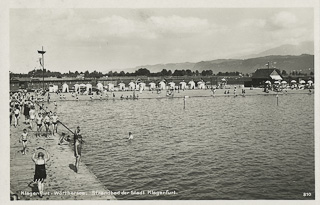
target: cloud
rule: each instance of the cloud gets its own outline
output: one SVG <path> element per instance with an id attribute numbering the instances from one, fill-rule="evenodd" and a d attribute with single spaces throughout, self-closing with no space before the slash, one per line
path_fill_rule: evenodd
<path id="1" fill-rule="evenodd" d="M 271 23 L 274 27 L 279 28 L 289 28 L 296 27 L 298 23 L 297 18 L 295 15 L 287 11 L 283 11 L 276 14 L 269 19 L 269 23 Z"/>
<path id="2" fill-rule="evenodd" d="M 154 16 L 147 19 L 147 25 L 156 32 L 165 33 L 170 33 L 187 34 L 191 34 L 205 32 L 209 30 L 210 30 L 211 25 L 209 23 L 207 19 L 203 19 L 192 17 L 184 17 L 184 18 L 179 16 L 173 15 L 174 16 L 164 17 L 161 16 L 159 17 Z"/>
<path id="3" fill-rule="evenodd" d="M 142 21 L 136 20 L 131 19 L 120 16 L 113 15 L 113 16 L 101 19 L 93 20 L 96 22 L 103 28 L 103 34 L 108 35 L 119 37 L 130 37 L 152 39 L 164 37 L 187 36 L 201 33 L 208 32 L 212 29 L 212 25 L 210 25 L 207 19 L 203 19 L 192 17 L 182 17 L 174 15 L 166 17 L 162 16 L 151 16 Z"/>
<path id="4" fill-rule="evenodd" d="M 238 26 L 241 27 L 259 28 L 263 28 L 266 24 L 266 20 L 264 19 L 245 19 L 241 21 L 240 21 Z"/>

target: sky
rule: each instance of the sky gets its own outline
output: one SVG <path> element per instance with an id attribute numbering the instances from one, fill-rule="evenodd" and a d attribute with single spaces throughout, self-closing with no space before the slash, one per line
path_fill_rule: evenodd
<path id="1" fill-rule="evenodd" d="M 10 57 L 10 71 L 17 73 L 26 73 L 34 69 L 40 69 L 39 56 L 36 50 L 41 50 L 43 45 L 45 51 L 44 60 L 45 68 L 51 71 L 67 72 L 72 71 L 92 71 L 96 70 L 105 73 L 109 71 L 119 71 L 138 66 L 147 65 L 186 62 L 195 62 L 255 54 L 285 44 L 298 44 L 305 41 L 313 41 L 314 37 L 313 8 L 178 8 L 126 9 L 122 8 L 114 9 L 107 8 L 99 9 L 92 8 L 76 9 L 32 9 L 21 8 L 17 9 L 10 9 L 9 19 Z"/>

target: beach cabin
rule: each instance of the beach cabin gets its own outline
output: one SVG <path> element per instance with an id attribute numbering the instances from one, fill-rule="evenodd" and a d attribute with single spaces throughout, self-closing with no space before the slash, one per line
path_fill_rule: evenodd
<path id="1" fill-rule="evenodd" d="M 154 90 L 156 88 L 156 84 L 154 82 L 150 82 L 149 85 L 149 90 Z"/>
<path id="2" fill-rule="evenodd" d="M 205 89 L 205 83 L 202 81 L 200 81 L 196 84 L 198 84 L 198 89 Z"/>
<path id="3" fill-rule="evenodd" d="M 97 89 L 101 91 L 103 91 L 103 84 L 102 83 L 98 83 L 97 85 Z"/>
<path id="4" fill-rule="evenodd" d="M 119 91 L 125 91 L 125 85 L 126 84 L 122 83 L 117 84 L 119 85 Z"/>
<path id="5" fill-rule="evenodd" d="M 169 85 L 169 89 L 175 89 L 175 83 L 173 82 L 169 82 L 168 85 Z"/>
<path id="6" fill-rule="evenodd" d="M 263 69 L 257 69 L 254 74 L 253 72 L 252 81 L 252 85 L 256 87 L 260 86 L 264 86 L 266 81 L 269 81 L 273 83 L 273 82 L 277 81 L 281 81 L 283 78 L 281 75 L 279 70 L 275 68 L 265 68 Z"/>
<path id="7" fill-rule="evenodd" d="M 114 91 L 114 84 L 110 83 L 108 83 L 108 91 Z"/>
<path id="8" fill-rule="evenodd" d="M 65 82 L 62 86 L 62 92 L 65 93 L 69 92 L 69 87 Z"/>
<path id="9" fill-rule="evenodd" d="M 79 87 L 79 92 L 83 94 L 85 94 L 86 90 L 87 90 L 87 86 L 84 84 L 80 84 Z"/>
<path id="10" fill-rule="evenodd" d="M 180 89 L 184 90 L 185 88 L 186 90 L 186 82 L 183 81 L 179 83 L 180 87 Z"/>
<path id="11" fill-rule="evenodd" d="M 79 93 L 80 89 L 80 85 L 79 84 L 75 84 L 74 87 L 74 91 Z"/>
<path id="12" fill-rule="evenodd" d="M 90 84 L 86 84 L 86 91 L 88 94 L 92 92 L 92 85 Z"/>
<path id="13" fill-rule="evenodd" d="M 130 82 L 129 85 L 129 90 L 133 91 L 135 88 L 135 83 L 134 82 Z"/>
<path id="14" fill-rule="evenodd" d="M 58 86 L 56 85 L 50 84 L 49 87 L 49 91 L 50 93 L 54 93 L 58 91 Z"/>
<path id="15" fill-rule="evenodd" d="M 160 83 L 159 81 L 159 87 L 161 90 L 165 90 L 165 86 L 166 86 L 165 82 L 161 81 Z"/>
<path id="16" fill-rule="evenodd" d="M 142 82 L 138 84 L 139 89 L 140 91 L 145 90 L 146 84 Z"/>
<path id="17" fill-rule="evenodd" d="M 189 89 L 195 89 L 195 82 L 193 81 L 191 81 L 187 84 L 189 84 Z"/>

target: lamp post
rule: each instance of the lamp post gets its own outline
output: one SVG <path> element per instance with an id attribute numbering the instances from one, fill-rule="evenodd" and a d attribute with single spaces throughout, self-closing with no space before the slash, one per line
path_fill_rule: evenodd
<path id="1" fill-rule="evenodd" d="M 42 55 L 42 59 L 41 57 L 42 61 L 42 63 L 40 59 L 40 63 L 42 66 L 43 70 L 42 74 L 43 80 L 43 91 L 44 89 L 44 54 L 47 52 L 43 50 L 43 46 L 42 45 L 42 49 L 40 52 L 38 49 L 38 53 Z"/>

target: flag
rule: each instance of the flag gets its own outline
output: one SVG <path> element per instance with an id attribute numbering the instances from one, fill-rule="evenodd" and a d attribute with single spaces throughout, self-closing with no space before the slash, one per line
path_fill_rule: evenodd
<path id="1" fill-rule="evenodd" d="M 39 58 L 40 65 L 43 66 L 42 63 L 42 58 Z"/>

